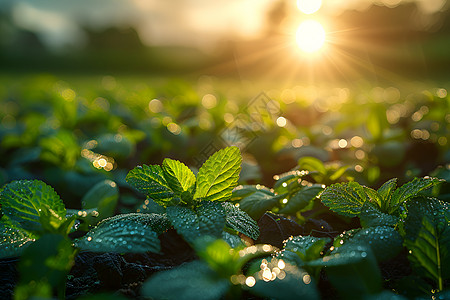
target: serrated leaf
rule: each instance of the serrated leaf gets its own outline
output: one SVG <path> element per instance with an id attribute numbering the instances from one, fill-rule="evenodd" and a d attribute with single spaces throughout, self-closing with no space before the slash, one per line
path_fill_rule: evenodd
<path id="1" fill-rule="evenodd" d="M 382 201 L 381 202 L 381 209 L 384 213 L 386 210 L 388 205 L 391 201 L 391 199 L 392 195 L 395 190 L 397 182 L 397 178 L 394 178 L 387 181 L 377 190 L 378 194 Z"/>
<path id="2" fill-rule="evenodd" d="M 172 206 L 167 208 L 167 216 L 178 233 L 183 236 L 186 241 L 190 243 L 194 243 L 196 239 L 202 236 L 209 235 L 217 238 L 221 237 L 223 229 L 225 225 L 225 212 L 221 204 L 217 202 L 203 201 L 193 210 L 189 208 L 180 206 Z"/>
<path id="3" fill-rule="evenodd" d="M 434 280 L 439 289 L 443 290 L 443 281 L 450 278 L 450 271 L 448 267 L 450 264 L 450 231 L 449 214 L 450 210 L 448 204 L 435 199 L 415 199 L 408 203 L 408 216 L 405 222 L 405 245 L 409 250 L 409 255 L 408 257 L 417 273 Z"/>
<path id="4" fill-rule="evenodd" d="M 149 251 L 158 253 L 160 250 L 160 242 L 157 235 L 170 227 L 170 224 L 164 215 L 154 214 L 149 214 L 131 213 L 116 216 L 109 218 L 103 220 L 94 228 L 76 242 L 76 246 L 82 249 L 97 252 L 145 252 Z"/>
<path id="5" fill-rule="evenodd" d="M 226 201 L 231 197 L 232 191 L 236 186 L 239 178 L 240 167 L 242 159 L 240 153 L 239 148 L 235 147 L 227 147 L 217 152 L 210 157 L 208 159 L 202 166 L 197 174 L 196 191 L 194 195 L 194 199 L 198 199 L 212 201 Z"/>
<path id="6" fill-rule="evenodd" d="M 240 209 L 234 205 L 228 202 L 223 202 L 222 205 L 225 211 L 226 226 L 246 235 L 254 240 L 256 240 L 259 236 L 259 229 L 258 225 L 255 220 L 254 220 L 244 211 Z"/>
<path id="7" fill-rule="evenodd" d="M 163 175 L 163 171 L 161 167 L 157 165 L 142 165 L 144 166 L 139 166 L 133 169 L 128 173 L 126 177 L 126 181 L 132 186 L 140 191 L 160 205 L 165 206 L 173 198 L 174 194 Z"/>
<path id="8" fill-rule="evenodd" d="M 239 202 L 240 208 L 244 211 L 251 217 L 255 220 L 259 220 L 259 219 L 266 211 L 270 210 L 277 204 L 279 200 L 285 197 L 285 195 L 270 195 L 263 192 L 258 191 L 243 199 Z"/>
<path id="9" fill-rule="evenodd" d="M 350 217 L 356 216 L 360 213 L 361 209 L 365 202 L 369 199 L 365 192 L 363 187 L 356 182 L 350 182 L 346 183 L 342 183 L 334 184 L 326 188 L 322 193 L 320 197 L 323 203 L 333 211 L 342 215 Z"/>
<path id="10" fill-rule="evenodd" d="M 284 250 L 292 252 L 297 254 L 303 262 L 314 260 L 320 257 L 323 250 L 326 244 L 332 240 L 329 238 L 320 238 L 309 236 L 295 236 L 297 237 L 292 237 L 285 241 L 284 246 Z"/>
<path id="11" fill-rule="evenodd" d="M 31 243 L 35 241 L 31 234 L 21 229 L 12 227 L 1 222 L 0 225 L 0 259 L 11 257 L 16 257 L 20 256 L 24 249 L 30 245 Z"/>
<path id="12" fill-rule="evenodd" d="M 184 164 L 176 160 L 169 159 L 165 158 L 163 162 L 162 167 L 164 174 L 165 179 L 170 187 L 177 195 L 181 196 L 183 193 L 191 190 L 195 184 L 196 178 L 192 171 Z"/>
<path id="13" fill-rule="evenodd" d="M 378 226 L 374 227 L 364 228 L 352 233 L 350 237 L 343 239 L 343 245 L 336 250 L 336 253 L 340 253 L 344 251 L 350 251 L 358 247 L 370 247 L 374 255 L 378 262 L 386 261 L 395 257 L 400 253 L 403 247 L 403 240 L 401 236 L 394 228 L 387 226 Z"/>
<path id="14" fill-rule="evenodd" d="M 380 208 L 381 208 L 381 199 L 377 191 L 373 189 L 366 186 L 362 186 L 364 190 L 365 193 L 369 199 L 370 200 L 366 202 L 370 202 L 376 205 Z"/>
<path id="15" fill-rule="evenodd" d="M 41 222 L 41 218 L 42 212 L 45 206 L 46 211 L 51 211 L 55 217 L 54 221 L 60 224 L 55 224 L 56 228 L 65 221 L 66 210 L 62 201 L 52 187 L 39 180 L 22 180 L 11 182 L 5 186 L 0 195 L 0 203 L 2 207 L 2 213 L 7 217 L 10 222 L 18 224 L 25 230 L 35 232 L 42 232 L 44 228 Z"/>
<path id="16" fill-rule="evenodd" d="M 379 226 L 395 226 L 399 222 L 400 218 L 396 216 L 384 213 L 377 207 L 373 204 L 371 202 L 367 201 L 363 206 L 359 215 L 361 225 L 363 228 Z"/>
<path id="17" fill-rule="evenodd" d="M 418 195 L 422 191 L 443 181 L 441 179 L 428 177 L 424 177 L 422 178 L 415 178 L 411 181 L 405 184 L 398 188 L 393 192 L 392 196 L 388 205 L 388 213 L 391 214 L 399 208 L 401 204 Z"/>
<path id="18" fill-rule="evenodd" d="M 220 299 L 226 293 L 230 286 L 229 280 L 217 276 L 205 263 L 198 261 L 188 263 L 184 264 L 174 269 L 157 273 L 144 283 L 141 292 L 143 296 L 158 299 L 176 300 L 180 299 L 193 300 L 213 300 Z"/>
<path id="19" fill-rule="evenodd" d="M 304 208 L 313 200 L 323 191 L 323 187 L 320 185 L 314 185 L 309 187 L 307 186 L 303 188 L 299 191 L 289 198 L 287 205 L 279 211 L 279 213 L 286 214 L 294 214 Z"/>

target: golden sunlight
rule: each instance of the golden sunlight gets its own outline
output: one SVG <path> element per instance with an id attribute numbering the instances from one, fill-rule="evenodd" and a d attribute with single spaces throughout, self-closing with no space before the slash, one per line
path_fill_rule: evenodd
<path id="1" fill-rule="evenodd" d="M 322 0 L 298 0 L 297 2 L 297 6 L 300 11 L 306 14 L 312 14 L 316 12 L 320 9 L 322 4 Z"/>
<path id="2" fill-rule="evenodd" d="M 298 47 L 305 52 L 311 53 L 317 51 L 321 49 L 325 42 L 326 35 L 325 31 L 323 27 L 319 22 L 312 20 L 307 20 L 302 22 L 298 28 L 296 35 L 296 39 Z"/>

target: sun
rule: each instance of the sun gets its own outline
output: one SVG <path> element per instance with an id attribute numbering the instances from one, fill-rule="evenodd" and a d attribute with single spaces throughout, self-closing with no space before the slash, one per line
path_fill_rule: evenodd
<path id="1" fill-rule="evenodd" d="M 302 22 L 298 28 L 296 35 L 296 39 L 298 47 L 305 52 L 310 53 L 316 52 L 322 48 L 325 42 L 326 36 L 325 30 L 322 25 L 318 22 L 314 20 L 307 20 Z"/>

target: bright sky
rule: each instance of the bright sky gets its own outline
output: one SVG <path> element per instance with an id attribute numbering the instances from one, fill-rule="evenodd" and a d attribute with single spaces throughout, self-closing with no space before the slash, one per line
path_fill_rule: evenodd
<path id="1" fill-rule="evenodd" d="M 90 26 L 101 29 L 115 24 L 121 26 L 135 26 L 141 39 L 145 44 L 170 45 L 184 45 L 195 46 L 208 51 L 224 35 L 232 35 L 246 38 L 257 37 L 264 28 L 267 12 L 276 2 L 272 0 L 171 0 L 166 1 L 156 0 L 39 0 L 0 0 L 0 11 L 10 9 L 14 22 L 20 27 L 37 32 L 40 38 L 48 45 L 55 48 L 62 46 L 80 46 L 86 40 L 82 27 Z M 365 9 L 373 2 L 380 3 L 392 7 L 398 5 L 402 0 L 323 0 L 319 12 L 328 15 L 340 13 L 345 9 Z M 445 5 L 446 0 L 403 0 L 404 1 L 418 1 L 424 12 L 430 13 L 438 11 Z M 303 14 L 298 10 L 296 1 L 292 0 L 287 2 L 294 14 Z M 298 2 L 310 2 L 311 12 L 320 0 L 298 0 Z"/>

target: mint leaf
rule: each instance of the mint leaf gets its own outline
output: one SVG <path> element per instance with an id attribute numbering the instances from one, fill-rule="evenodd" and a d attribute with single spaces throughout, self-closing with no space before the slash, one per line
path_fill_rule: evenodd
<path id="1" fill-rule="evenodd" d="M 340 236 L 338 240 L 343 241 L 342 245 L 336 251 L 336 253 L 340 253 L 343 251 L 350 251 L 358 247 L 370 247 L 377 261 L 386 261 L 395 257 L 399 254 L 403 247 L 403 240 L 401 236 L 394 228 L 387 226 L 379 226 L 377 227 L 370 227 L 352 231 L 350 237 L 348 238 Z M 334 245 L 340 244 L 335 241 Z"/>
<path id="2" fill-rule="evenodd" d="M 399 208 L 401 204 L 418 195 L 422 191 L 443 181 L 441 179 L 428 177 L 424 177 L 422 178 L 415 178 L 411 181 L 403 185 L 394 191 L 388 205 L 388 213 L 391 214 Z"/>
<path id="3" fill-rule="evenodd" d="M 377 191 L 382 201 L 381 202 L 381 211 L 386 212 L 387 207 L 391 201 L 391 199 L 392 195 L 395 190 L 397 182 L 397 178 L 393 178 L 393 179 L 386 181 Z"/>
<path id="4" fill-rule="evenodd" d="M 260 192 L 265 193 L 269 195 L 274 195 L 268 188 L 260 185 L 240 185 L 233 189 L 232 194 L 230 201 L 234 201 L 233 202 L 242 200 L 244 198 L 251 195 L 252 194 L 259 191 Z"/>
<path id="5" fill-rule="evenodd" d="M 225 223 L 225 212 L 221 204 L 217 202 L 203 201 L 196 207 L 193 210 L 189 208 L 180 206 L 171 206 L 167 208 L 167 216 L 172 224 L 179 234 L 183 236 L 186 241 L 193 244 L 197 238 L 207 235 L 209 235 L 220 239 Z"/>
<path id="6" fill-rule="evenodd" d="M 347 183 L 342 183 L 334 184 L 326 188 L 323 192 L 320 197 L 324 205 L 325 205 L 335 212 L 345 216 L 351 217 L 355 216 L 359 214 L 363 205 L 369 198 L 366 194 L 364 189 L 359 183 L 355 182 L 349 182 Z"/>
<path id="7" fill-rule="evenodd" d="M 279 211 L 279 213 L 286 214 L 294 214 L 304 208 L 312 201 L 323 191 L 323 187 L 317 184 L 312 186 L 306 186 L 289 198 L 287 205 Z"/>
<path id="8" fill-rule="evenodd" d="M 21 229 L 12 227 L 1 222 L 0 225 L 0 259 L 11 257 L 16 257 L 20 256 L 23 250 L 33 242 L 35 241 L 31 234 Z"/>
<path id="9" fill-rule="evenodd" d="M 240 167 L 242 159 L 240 153 L 239 148 L 235 147 L 227 147 L 217 152 L 210 157 L 208 159 L 199 170 L 197 176 L 196 191 L 194 195 L 194 199 L 213 201 L 226 201 L 231 197 L 232 191 L 237 184 L 239 177 Z"/>
<path id="10" fill-rule="evenodd" d="M 131 170 L 126 176 L 126 180 L 129 184 L 137 189 L 152 199 L 157 203 L 162 206 L 166 206 L 171 199 L 173 198 L 174 194 L 163 175 L 163 171 L 161 167 L 157 165 L 142 165 L 144 166 L 139 166 Z"/>
<path id="11" fill-rule="evenodd" d="M 228 202 L 223 202 L 222 205 L 225 211 L 226 226 L 246 235 L 254 240 L 256 240 L 259 236 L 259 229 L 258 225 L 255 220 L 254 220 L 245 212 L 234 205 Z"/>
<path id="12" fill-rule="evenodd" d="M 177 195 L 181 196 L 183 192 L 190 191 L 194 186 L 196 180 L 195 176 L 191 170 L 184 164 L 176 160 L 168 159 L 164 159 L 162 166 L 163 172 L 164 172 L 164 176 L 167 182 L 170 187 Z"/>
<path id="13" fill-rule="evenodd" d="M 200 261 L 194 261 L 182 265 L 176 268 L 170 270 L 157 273 L 143 284 L 142 291 L 143 296 L 155 299 L 166 299 L 170 300 L 187 299 L 210 300 L 221 299 L 230 287 L 230 283 L 228 279 L 218 277 L 216 273 L 212 270 L 204 263 Z"/>
<path id="14" fill-rule="evenodd" d="M 116 216 L 109 218 L 103 220 L 94 228 L 76 242 L 76 246 L 82 249 L 97 252 L 124 252 L 128 253 L 133 252 L 145 252 L 149 251 L 158 253 L 160 250 L 160 242 L 157 235 L 170 227 L 170 224 L 164 215 L 152 214 L 147 214 L 131 213 Z"/>
<path id="15" fill-rule="evenodd" d="M 409 254 L 408 258 L 412 262 L 412 266 L 418 274 L 424 274 L 424 276 L 435 281 L 440 291 L 443 290 L 443 282 L 450 277 L 450 271 L 448 267 L 450 264 L 450 209 L 448 203 L 442 202 L 436 199 L 414 199 L 408 203 L 408 215 L 405 222 L 405 245 L 409 250 Z"/>
<path id="16" fill-rule="evenodd" d="M 361 225 L 363 228 L 379 226 L 395 226 L 399 222 L 400 218 L 396 216 L 387 214 L 382 212 L 379 207 L 375 206 L 372 202 L 367 201 L 363 206 L 359 215 Z"/>
<path id="17" fill-rule="evenodd" d="M 284 198 L 286 196 L 285 194 L 281 195 L 276 195 L 272 194 L 272 195 L 259 191 L 258 191 L 245 198 L 239 202 L 240 208 L 244 211 L 251 217 L 255 220 L 259 220 L 263 214 L 267 211 L 271 209 L 278 204 L 279 200 Z"/>
<path id="18" fill-rule="evenodd" d="M 20 224 L 20 227 L 28 231 L 36 232 L 40 232 L 44 231 L 44 227 L 41 223 L 41 215 L 43 215 L 43 211 L 50 211 L 53 216 L 51 227 L 58 228 L 65 220 L 66 210 L 62 201 L 52 187 L 39 180 L 23 180 L 12 182 L 6 185 L 0 194 L 0 203 L 2 207 L 2 212 L 9 221 L 14 224 Z"/>

